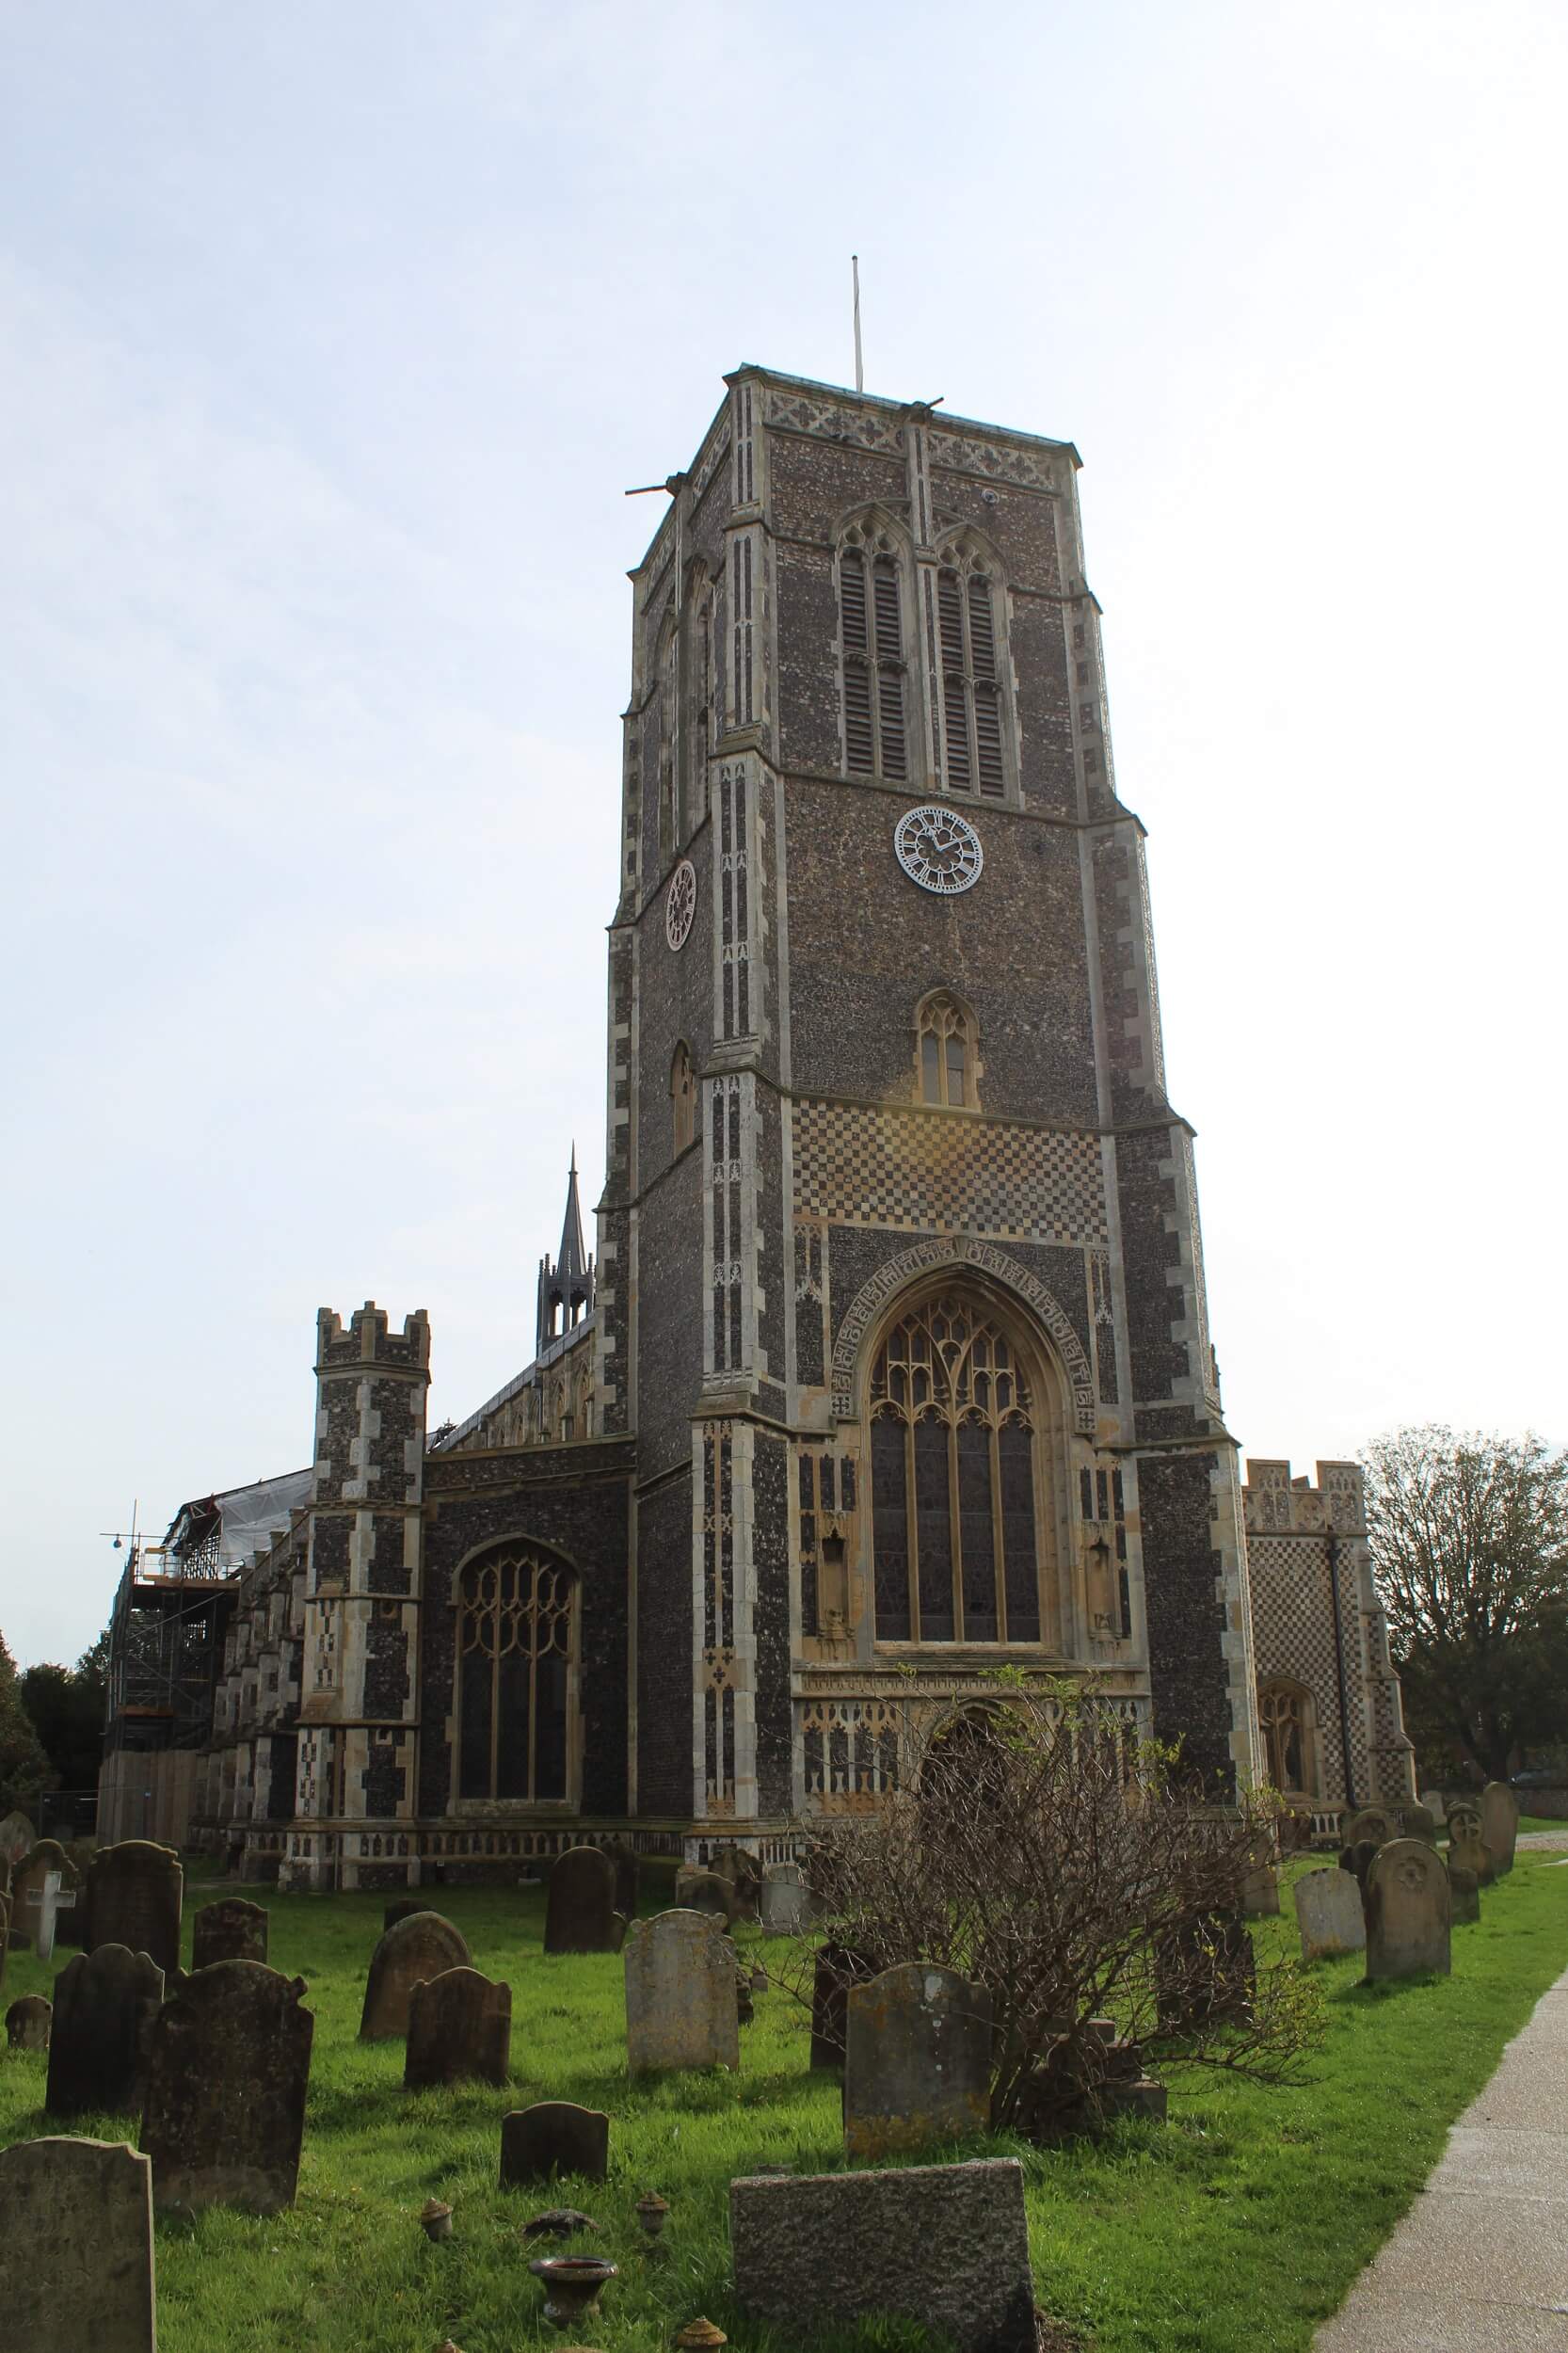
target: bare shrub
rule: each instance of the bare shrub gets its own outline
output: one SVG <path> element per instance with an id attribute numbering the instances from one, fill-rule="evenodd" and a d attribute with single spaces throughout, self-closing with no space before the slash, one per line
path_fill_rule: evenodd
<path id="1" fill-rule="evenodd" d="M 1166 2072 L 1176 2063 L 1219 2065 L 1272 2081 L 1296 2080 L 1302 2057 L 1320 2032 L 1320 2003 L 1288 1959 L 1257 1964 L 1240 1912 L 1244 1879 L 1274 1854 L 1278 1799 L 1263 1791 L 1218 1808 L 1184 1781 L 1176 1752 L 1134 1737 L 1121 1720 L 1073 1687 L 1013 1686 L 996 1705 L 963 1718 L 923 1755 L 913 1785 L 875 1814 L 816 1822 L 807 1865 L 824 1931 L 876 1970 L 914 1960 L 954 1969 L 989 1991 L 994 2025 L 992 2128 L 1039 2123 L 1053 2103 L 1089 2105 L 1113 2067 L 1101 2020 Z"/>

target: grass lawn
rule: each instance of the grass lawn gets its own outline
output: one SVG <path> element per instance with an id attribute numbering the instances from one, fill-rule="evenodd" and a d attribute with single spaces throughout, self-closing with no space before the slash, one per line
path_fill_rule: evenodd
<path id="1" fill-rule="evenodd" d="M 806 2015 L 786 1993 L 770 1992 L 742 2037 L 742 2073 L 627 2085 L 619 1960 L 544 1958 L 539 1894 L 450 1890 L 436 1898 L 468 1936 L 477 1966 L 513 1985 L 513 2089 L 404 2095 L 401 2045 L 356 2041 L 366 1964 L 379 1928 L 382 1898 L 270 1897 L 272 1963 L 308 1978 L 316 2041 L 298 2204 L 269 2221 L 210 2209 L 194 2223 L 158 2224 L 161 2353 L 426 2353 L 448 2335 L 467 2353 L 501 2353 L 552 2343 L 517 2226 L 550 2202 L 583 2204 L 603 2226 L 591 2247 L 621 2265 L 586 2336 L 608 2353 L 651 2353 L 698 2311 L 718 2321 L 737 2348 L 794 2353 L 803 2342 L 747 2328 L 728 2287 L 727 2181 L 761 2164 L 826 2170 L 840 2164 L 838 2085 L 808 2073 Z M 1124 2125 L 1101 2145 L 1048 2153 L 1003 2139 L 962 2153 L 1018 2153 L 1024 2164 L 1039 2300 L 1101 2353 L 1157 2347 L 1160 2353 L 1282 2353 L 1304 2346 L 1408 2204 L 1439 2154 L 1447 2126 L 1479 2089 L 1542 1992 L 1568 1963 L 1568 1872 L 1523 1854 L 1510 1879 L 1484 1896 L 1482 1923 L 1455 1930 L 1453 1977 L 1365 1990 L 1356 1959 L 1319 1965 L 1330 2031 L 1305 2088 L 1278 2091 L 1183 2073 L 1173 2077 L 1170 2126 Z M 612 2112 L 611 2180 L 504 2193 L 496 2185 L 501 2114 L 539 2098 L 573 2099 Z M 0 2143 L 48 2132 L 42 2056 L 0 2054 Z M 889 2322 L 817 2340 L 824 2353 L 930 2347 L 925 2329 Z M 672 2201 L 662 2255 L 646 2252 L 631 2209 L 647 2186 Z M 4 2000 L 48 1988 L 64 1950 L 47 1969 L 26 1953 L 10 1956 Z M 456 2207 L 453 2241 L 431 2247 L 414 2217 L 432 2192 Z M 71 2128 L 104 2138 L 135 2138 L 134 2121 L 104 2115 Z M 1261 1943 L 1295 1938 L 1288 1895 L 1283 1920 L 1256 1924 Z"/>

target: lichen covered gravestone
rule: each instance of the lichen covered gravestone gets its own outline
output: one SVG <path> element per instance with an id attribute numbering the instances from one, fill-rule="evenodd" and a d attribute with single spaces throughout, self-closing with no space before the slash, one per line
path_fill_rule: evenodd
<path id="1" fill-rule="evenodd" d="M 5 2015 L 5 2025 L 8 2048 L 40 2053 L 49 2047 L 52 2018 L 52 2004 L 44 1997 L 34 1994 L 20 1997 L 11 2003 Z"/>
<path id="2" fill-rule="evenodd" d="M 148 1955 L 111 1944 L 73 1958 L 56 1977 L 46 2104 L 51 2112 L 62 2116 L 100 2111 L 139 2113 L 150 2038 L 163 2001 L 165 1976 Z"/>
<path id="3" fill-rule="evenodd" d="M 675 1891 L 678 1908 L 707 1913 L 732 1923 L 738 1915 L 740 1908 L 732 1882 L 715 1872 L 692 1868 L 678 1870 Z"/>
<path id="4" fill-rule="evenodd" d="M 155 2202 L 161 2207 L 226 2204 L 266 2215 L 292 2206 L 296 2193 L 314 2021 L 299 2002 L 306 1985 L 253 1961 L 229 1960 L 193 1974 L 158 2015 L 151 2039 L 140 2146 L 152 2158 Z"/>
<path id="5" fill-rule="evenodd" d="M 1293 1893 L 1304 1962 L 1365 1950 L 1366 1928 L 1361 1887 L 1353 1874 L 1336 1867 L 1309 1871 L 1295 1881 Z"/>
<path id="6" fill-rule="evenodd" d="M 504 2117 L 502 2128 L 500 2183 L 503 2188 L 564 2173 L 603 2183 L 607 2172 L 610 2119 L 606 2113 L 562 2102 L 544 2102 Z"/>
<path id="7" fill-rule="evenodd" d="M 1491 1781 L 1483 1787 L 1480 1801 L 1481 1837 L 1493 1863 L 1495 1875 L 1500 1877 L 1512 1870 L 1514 1861 L 1520 1811 L 1516 1798 L 1505 1783 Z"/>
<path id="8" fill-rule="evenodd" d="M 0 2152 L 0 2336 L 7 2353 L 155 2353 L 152 2177 L 150 2161 L 126 2146 L 84 2138 L 50 2137 L 17 2143 Z"/>
<path id="9" fill-rule="evenodd" d="M 470 1966 L 456 1966 L 414 1986 L 410 1996 L 405 2071 L 405 2089 L 415 2091 L 471 2079 L 504 2085 L 508 2077 L 512 1992 L 508 1984 L 491 1981 Z"/>
<path id="10" fill-rule="evenodd" d="M 614 1952 L 618 1949 L 623 1928 L 616 1911 L 616 1866 L 599 1848 L 579 1845 L 564 1852 L 552 1865 L 548 1886 L 544 1950 L 550 1954 Z"/>
<path id="11" fill-rule="evenodd" d="M 1420 1839 L 1396 1839 L 1379 1849 L 1367 1879 L 1367 1977 L 1368 1981 L 1404 1977 L 1427 1972 L 1450 1973 L 1450 1894 L 1448 1871 L 1439 1856 Z"/>
<path id="12" fill-rule="evenodd" d="M 803 1933 L 810 1924 L 810 1899 L 799 1865 L 788 1863 L 770 1866 L 763 1874 L 760 1901 L 760 1922 L 766 1933 L 792 1936 Z"/>
<path id="13" fill-rule="evenodd" d="M 193 1968 L 198 1969 L 227 1959 L 267 1961 L 269 1917 L 265 1908 L 243 1898 L 227 1898 L 205 1905 L 196 1913 L 193 1925 Z"/>
<path id="14" fill-rule="evenodd" d="M 1401 1835 L 1419 1838 L 1431 1845 L 1436 1846 L 1439 1827 L 1437 1817 L 1423 1803 L 1405 1802 L 1400 1809 L 1400 1830 Z"/>
<path id="15" fill-rule="evenodd" d="M 370 1963 L 360 2030 L 360 2040 L 401 2038 L 408 2033 L 409 2004 L 414 1985 L 454 1968 L 470 1966 L 472 1960 L 465 1940 L 454 1925 L 436 1913 L 425 1911 L 409 1915 L 385 1931 L 376 1945 Z"/>
<path id="16" fill-rule="evenodd" d="M 1037 2342 L 1021 2167 L 1016 2158 L 818 2176 L 742 2178 L 730 2184 L 730 2238 L 737 2299 L 750 2320 L 777 2328 L 780 2344 L 795 2344 L 802 2329 L 828 2329 L 860 2316 L 893 2315 L 937 2333 L 959 2353 L 1032 2353 Z"/>
<path id="17" fill-rule="evenodd" d="M 104 1944 L 120 1944 L 134 1951 L 146 1951 L 169 1979 L 180 1965 L 180 1937 L 184 1872 L 174 1850 L 149 1841 L 132 1840 L 102 1849 L 95 1854 L 86 1880 L 89 1949 Z"/>
<path id="18" fill-rule="evenodd" d="M 988 2124 L 991 2041 L 990 1993 L 952 1971 L 918 1962 L 901 1964 L 849 1989 L 843 2107 L 844 2144 L 849 2157 L 868 2160 L 897 2153 L 914 2153 L 934 2144 L 984 2132 Z"/>
<path id="19" fill-rule="evenodd" d="M 1496 1875 L 1494 1858 L 1482 1836 L 1481 1816 L 1479 1807 L 1466 1801 L 1457 1801 L 1449 1807 L 1448 1817 L 1448 1864 L 1474 1874 L 1480 1886 L 1491 1885 Z"/>
<path id="20" fill-rule="evenodd" d="M 738 2005 L 733 1948 L 715 1919 L 696 1912 L 677 1909 L 633 1924 L 627 1936 L 624 1954 L 628 2066 L 632 2075 L 659 2069 L 694 2069 L 720 2065 L 737 2070 L 740 2058 Z"/>

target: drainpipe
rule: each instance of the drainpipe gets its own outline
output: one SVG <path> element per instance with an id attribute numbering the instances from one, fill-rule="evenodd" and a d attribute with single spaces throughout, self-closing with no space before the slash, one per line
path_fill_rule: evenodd
<path id="1" fill-rule="evenodd" d="M 1350 1733 L 1350 1707 L 1341 1617 L 1337 1535 L 1331 1529 L 1327 1535 L 1328 1560 L 1339 1709 L 1342 1760 L 1347 1806 L 1353 1813 L 1358 1802 L 1355 1795 Z"/>

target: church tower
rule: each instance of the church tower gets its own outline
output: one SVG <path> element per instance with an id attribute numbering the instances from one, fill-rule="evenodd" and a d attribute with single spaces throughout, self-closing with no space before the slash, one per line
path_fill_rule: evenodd
<path id="1" fill-rule="evenodd" d="M 636 570 L 618 903 L 610 934 L 608 1153 L 598 1259 L 597 1394 L 602 1433 L 635 1438 L 629 1601 L 632 1812 L 683 1827 L 693 1850 L 738 1836 L 761 1847 L 796 1814 L 874 1804 L 947 1719 L 995 1695 L 997 1668 L 1096 1679 L 1128 1721 L 1175 1739 L 1218 1790 L 1256 1773 L 1252 1667 L 1238 1455 L 1222 1416 L 1205 1296 L 1191 1128 L 1167 1098 L 1141 824 L 1115 791 L 1095 599 L 1085 582 L 1072 445 L 743 366 Z"/>

